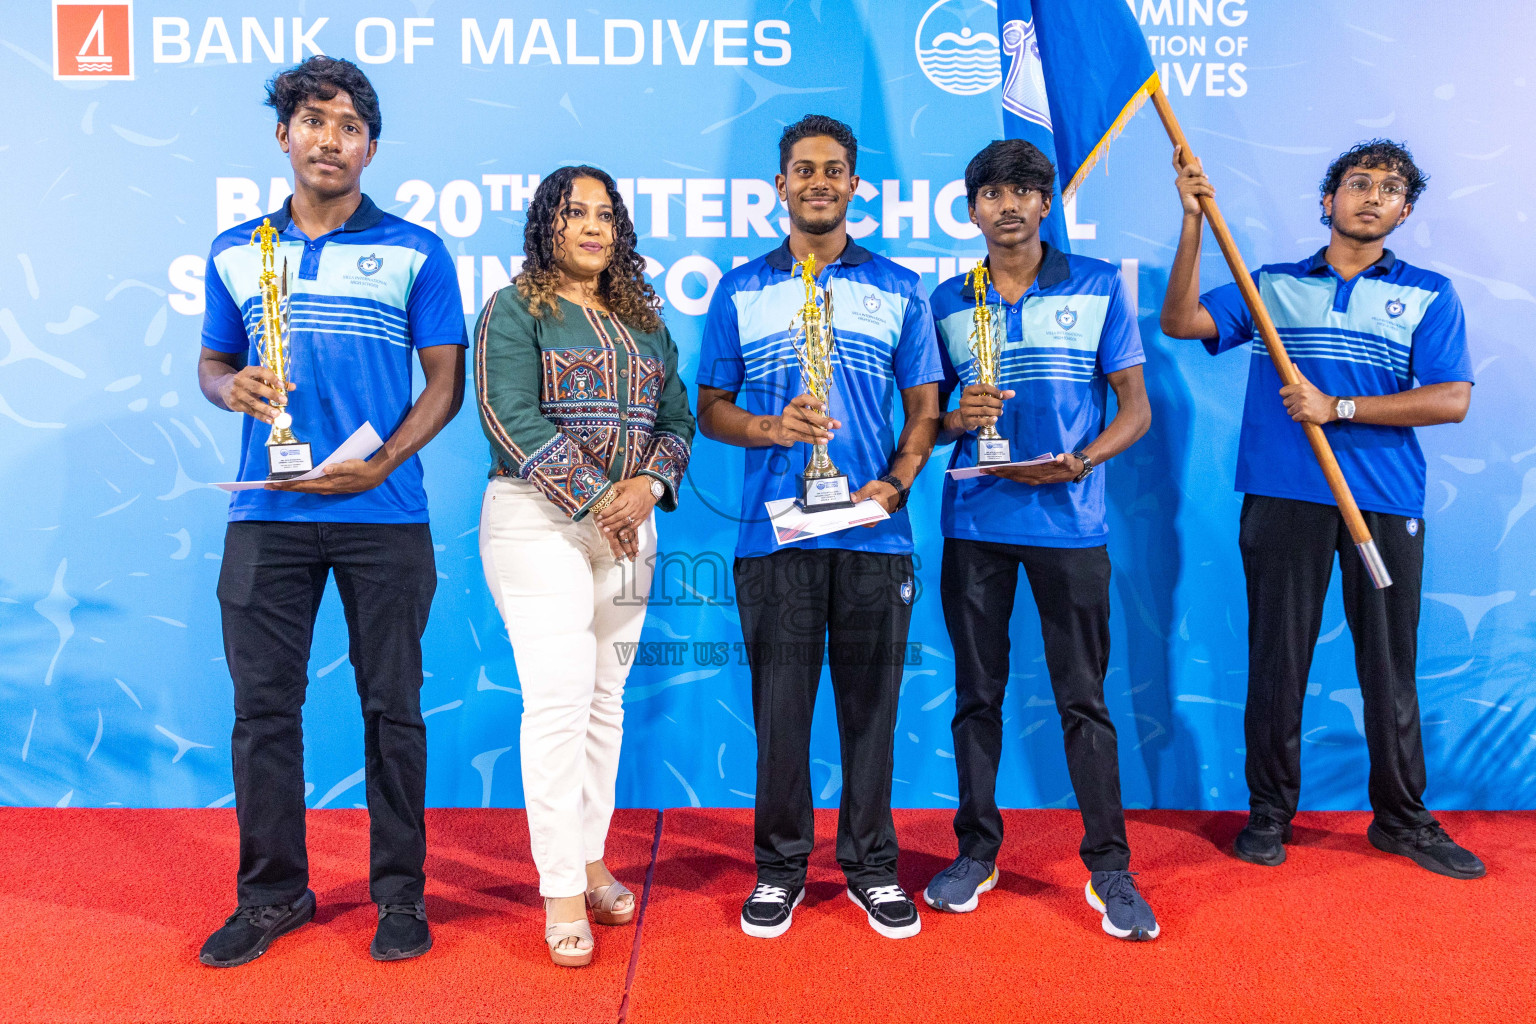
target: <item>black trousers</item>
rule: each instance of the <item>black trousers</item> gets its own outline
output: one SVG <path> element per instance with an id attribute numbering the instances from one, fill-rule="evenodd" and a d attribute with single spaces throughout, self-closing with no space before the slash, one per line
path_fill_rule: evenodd
<path id="1" fill-rule="evenodd" d="M 420 642 L 437 582 L 430 528 L 425 524 L 238 522 L 228 526 L 219 585 L 225 653 L 233 681 L 236 718 L 232 736 L 233 769 L 240 836 L 238 899 L 243 907 L 297 900 L 308 885 L 302 719 L 313 627 L 329 573 L 334 571 L 348 627 L 350 656 L 363 711 L 367 805 L 370 813 L 370 893 L 375 902 L 410 902 L 422 897 L 424 887 L 426 734 L 420 707 L 422 671 Z"/>
<path id="2" fill-rule="evenodd" d="M 814 838 L 812 784 L 809 759 L 812 719 L 824 655 L 830 664 L 840 742 L 842 784 L 836 847 L 837 858 L 851 885 L 895 884 L 898 849 L 891 811 L 894 729 L 915 584 L 910 556 L 827 549 L 787 549 L 765 556 L 735 560 L 737 601 L 752 674 L 753 708 L 758 747 L 754 845 L 759 879 L 793 889 L 803 885 Z"/>
<path id="3" fill-rule="evenodd" d="M 1369 511 L 1362 512 L 1394 584 L 1380 591 L 1374 587 L 1336 506 L 1257 495 L 1244 496 L 1239 537 L 1248 593 L 1250 659 L 1248 696 L 1245 715 L 1246 773 L 1252 811 L 1288 822 L 1298 809 L 1302 706 L 1336 552 L 1341 566 L 1344 610 L 1354 642 L 1369 761 L 1369 797 L 1378 826 L 1391 833 L 1401 833 L 1433 820 L 1422 801 L 1426 778 L 1416 684 L 1416 660 L 1425 531 L 1421 520 Z"/>
<path id="4" fill-rule="evenodd" d="M 1045 657 L 1062 726 L 1067 764 L 1086 830 L 1079 852 L 1089 871 L 1127 870 L 1130 858 L 1121 799 L 1116 733 L 1102 695 L 1109 654 L 1109 584 L 1111 567 L 1105 547 L 1055 548 L 945 539 L 941 577 L 941 595 L 945 620 L 956 659 L 956 710 L 952 725 L 961 802 L 954 821 L 961 854 L 978 860 L 996 861 L 1003 837 L 1003 822 L 994 794 L 1002 747 L 1002 707 L 1009 673 L 1010 629 L 1020 566 L 1024 568 L 1040 615 Z"/>

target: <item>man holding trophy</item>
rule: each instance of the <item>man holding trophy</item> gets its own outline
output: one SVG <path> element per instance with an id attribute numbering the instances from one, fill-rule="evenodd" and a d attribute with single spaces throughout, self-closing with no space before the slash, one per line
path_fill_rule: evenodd
<path id="1" fill-rule="evenodd" d="M 779 195 L 789 213 L 791 231 L 783 246 L 726 274 L 714 292 L 704 332 L 699 369 L 699 424 L 705 436 L 747 449 L 735 572 L 738 608 L 750 661 L 758 750 L 755 826 L 757 884 L 744 905 L 740 925 L 749 936 L 774 937 L 789 929 L 793 909 L 803 897 L 808 855 L 813 847 L 813 807 L 809 758 L 811 721 L 826 645 L 842 743 L 842 789 L 836 853 L 853 899 L 877 933 L 899 939 L 920 931 L 917 907 L 896 881 L 897 844 L 891 813 L 893 735 L 914 587 L 911 531 L 903 506 L 913 481 L 931 453 L 938 422 L 937 383 L 942 376 L 929 308 L 916 274 L 851 242 L 844 221 L 856 187 L 856 140 L 846 124 L 814 114 L 786 128 L 780 140 Z M 873 524 L 780 544 L 764 503 L 792 498 L 809 514 L 867 500 L 876 501 L 889 516 Z M 893 436 L 891 398 L 899 388 L 906 418 L 899 440 Z"/>
<path id="2" fill-rule="evenodd" d="M 360 190 L 360 175 L 374 155 L 381 126 L 377 97 L 364 74 L 348 61 L 316 56 L 272 79 L 267 98 L 279 115 L 275 138 L 292 165 L 294 193 L 279 211 L 219 234 L 208 261 L 199 379 L 203 394 L 217 407 L 244 414 L 240 480 L 269 482 L 234 493 L 218 585 L 226 660 L 234 685 L 233 773 L 240 842 L 237 910 L 204 944 L 199 959 L 210 966 L 229 967 L 253 961 L 277 937 L 309 921 L 316 913 L 305 847 L 305 780 L 301 721 L 313 624 L 330 574 L 334 572 L 349 630 L 350 656 L 363 709 L 367 804 L 371 823 L 370 893 L 380 912 L 371 954 L 382 961 L 419 956 L 432 945 L 424 905 L 426 736 L 420 709 L 421 641 L 437 580 L 418 451 L 455 415 L 463 398 L 466 333 L 454 267 L 436 235 L 379 210 Z M 298 479 L 367 424 L 384 440 L 373 457 L 336 461 L 315 479 Z M 426 387 L 412 403 L 412 354 L 420 361 Z"/>
<path id="3" fill-rule="evenodd" d="M 1132 445 L 1151 425 L 1137 321 L 1114 266 L 1060 251 L 1041 241 L 1038 231 L 1054 197 L 1055 169 L 1041 151 L 1023 140 L 993 141 L 969 163 L 965 175 L 969 214 L 988 244 L 986 261 L 938 286 L 932 299 L 945 369 L 944 397 L 963 385 L 958 406 L 945 413 L 938 443 L 956 442 L 943 492 L 941 597 L 956 659 L 954 739 L 960 802 L 955 819 L 960 857 L 931 881 L 923 896 L 934 909 L 968 913 L 995 884 L 1004 825 L 994 795 L 1002 747 L 1002 706 L 1009 673 L 1009 629 L 1020 566 L 1025 570 L 1041 619 L 1045 658 L 1062 723 L 1068 769 L 1086 828 L 1080 854 L 1091 875 L 1084 893 L 1112 936 L 1135 940 L 1155 939 L 1160 929 L 1131 874 L 1120 792 L 1116 734 L 1102 695 L 1109 650 L 1109 578 L 1104 478 L 1095 467 Z M 1118 399 L 1117 413 L 1106 427 L 1106 382 Z"/>

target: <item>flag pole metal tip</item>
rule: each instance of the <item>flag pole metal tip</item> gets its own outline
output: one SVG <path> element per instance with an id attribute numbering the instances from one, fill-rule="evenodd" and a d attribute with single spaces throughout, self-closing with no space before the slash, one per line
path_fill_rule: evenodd
<path id="1" fill-rule="evenodd" d="M 1392 585 L 1393 581 L 1382 559 L 1374 539 L 1356 545 L 1363 560 L 1374 585 L 1378 589 L 1383 589 Z"/>

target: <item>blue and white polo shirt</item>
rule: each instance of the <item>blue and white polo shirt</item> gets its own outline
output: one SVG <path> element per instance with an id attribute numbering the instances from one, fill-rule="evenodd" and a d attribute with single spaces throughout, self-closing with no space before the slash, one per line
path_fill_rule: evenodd
<path id="1" fill-rule="evenodd" d="M 818 282 L 831 287 L 835 341 L 830 415 L 842 423 L 829 446 L 829 456 L 855 490 L 887 473 L 895 453 L 894 408 L 897 391 L 941 380 L 942 373 L 927 299 L 916 274 L 849 241 L 839 258 L 823 269 Z M 804 285 L 792 272 L 794 261 L 787 239 L 778 249 L 732 270 L 722 278 L 712 298 L 702 339 L 698 385 L 734 393 L 736 405 L 755 415 L 775 415 L 804 390 L 790 326 L 804 300 Z M 764 556 L 778 550 L 763 503 L 796 495 L 795 477 L 805 469 L 811 454 L 810 444 L 746 448 L 737 557 Z M 794 546 L 903 554 L 913 551 L 909 520 L 905 508 L 880 523 L 796 542 Z"/>
<path id="2" fill-rule="evenodd" d="M 1115 267 L 1103 261 L 1065 253 L 1046 244 L 1038 276 L 1016 304 L 1008 305 L 991 286 L 986 301 L 1001 308 L 1007 332 L 999 357 L 999 389 L 1016 391 L 1007 401 L 996 428 L 1008 440 L 1014 460 L 1078 450 L 1102 433 L 1105 426 L 1107 375 L 1145 362 L 1136 319 Z M 1083 481 L 1034 486 L 988 476 L 962 480 L 945 477 L 940 529 L 949 538 L 1049 547 L 1093 547 L 1107 542 L 1104 472 L 1095 472 Z M 946 394 L 977 381 L 976 362 L 970 348 L 975 300 L 963 273 L 941 284 L 934 292 L 933 309 L 943 356 Z M 955 442 L 950 468 L 977 465 L 976 437 L 970 432 Z"/>
<path id="3" fill-rule="evenodd" d="M 1305 261 L 1265 266 L 1252 275 L 1284 345 L 1301 373 L 1326 394 L 1345 397 L 1393 394 L 1421 385 L 1473 380 L 1462 308 L 1454 288 L 1445 277 L 1398 260 L 1391 251 L 1348 282 L 1326 261 L 1324 248 Z M 1200 300 L 1216 323 L 1219 335 L 1204 344 L 1213 355 L 1252 341 L 1250 370 L 1238 456 L 1236 491 L 1334 505 L 1334 499 L 1300 425 L 1290 418 L 1278 393 L 1283 384 L 1261 340 L 1256 342 L 1252 317 L 1235 282 L 1206 292 Z M 1337 422 L 1323 428 L 1360 508 L 1412 518 L 1424 515 L 1425 460 L 1412 428 Z"/>
<path id="4" fill-rule="evenodd" d="M 367 421 L 387 440 L 411 410 L 414 349 L 447 344 L 468 345 L 455 268 L 436 234 L 378 209 L 366 195 L 345 225 L 311 241 L 292 222 L 289 203 L 268 217 L 278 231 L 276 263 L 279 274 L 287 260 L 290 298 L 291 381 L 298 386 L 288 397 L 295 435 L 311 444 L 316 465 Z M 414 455 L 374 490 L 350 495 L 321 495 L 252 489 L 232 494 L 229 521 L 255 520 L 378 523 L 427 523 L 428 510 L 420 462 Z M 214 240 L 207 267 L 203 346 L 227 353 L 245 352 L 250 364 L 259 362 L 261 307 L 259 246 L 250 243 L 259 218 L 223 232 Z M 244 415 L 239 479 L 263 479 L 269 470 L 264 446 L 271 427 Z"/>

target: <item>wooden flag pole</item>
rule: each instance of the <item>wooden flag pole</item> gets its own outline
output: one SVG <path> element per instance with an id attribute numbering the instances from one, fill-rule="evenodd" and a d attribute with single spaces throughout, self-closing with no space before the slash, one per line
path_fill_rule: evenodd
<path id="1" fill-rule="evenodd" d="M 1252 314 L 1256 327 L 1283 382 L 1287 385 L 1300 384 L 1300 375 L 1285 348 L 1214 198 L 1201 196 L 1199 203 L 1243 297 Z M 1303 428 L 1336 502 L 1373 582 L 1378 589 L 1390 586 L 1392 581 L 1322 428 L 1318 424 L 1304 423 Z M 1185 163 L 1194 157 L 1159 80 L 1151 91 L 1151 100 L 1171 140 Z"/>

